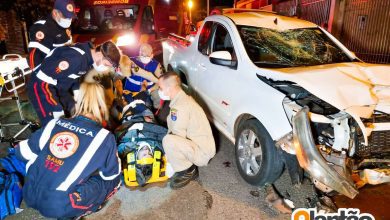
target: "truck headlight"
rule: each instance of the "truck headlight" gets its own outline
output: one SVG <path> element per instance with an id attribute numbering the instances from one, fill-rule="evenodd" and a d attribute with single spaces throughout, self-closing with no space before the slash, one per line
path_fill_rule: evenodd
<path id="1" fill-rule="evenodd" d="M 128 34 L 123 35 L 119 37 L 118 37 L 116 45 L 119 46 L 131 46 L 135 44 L 136 42 L 136 37 L 134 33 L 130 33 Z"/>

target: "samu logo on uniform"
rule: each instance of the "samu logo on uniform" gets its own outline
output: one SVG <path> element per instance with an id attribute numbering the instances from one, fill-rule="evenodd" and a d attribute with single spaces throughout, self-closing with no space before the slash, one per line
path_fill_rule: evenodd
<path id="1" fill-rule="evenodd" d="M 340 208 L 337 213 L 328 213 L 324 214 L 318 213 L 316 209 L 312 208 L 308 209 L 304 208 L 295 209 L 291 216 L 291 220 L 375 220 L 374 216 L 368 213 L 360 213 L 360 209 L 348 208 Z"/>
<path id="2" fill-rule="evenodd" d="M 61 132 L 59 133 L 58 133 L 51 139 L 50 144 L 50 150 L 52 154 L 56 157 L 61 159 L 66 158 L 74 154 L 77 150 L 79 145 L 79 141 L 78 136 L 71 132 Z"/>

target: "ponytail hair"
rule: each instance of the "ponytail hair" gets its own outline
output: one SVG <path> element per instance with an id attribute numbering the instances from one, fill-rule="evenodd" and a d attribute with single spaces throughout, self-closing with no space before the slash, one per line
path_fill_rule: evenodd
<path id="1" fill-rule="evenodd" d="M 109 112 L 107 106 L 105 102 L 105 95 L 103 87 L 97 83 L 86 82 L 81 83 L 78 95 L 76 98 L 75 112 L 74 116 L 85 115 L 83 116 L 89 115 L 93 115 L 101 124 L 104 120 L 108 120 Z"/>

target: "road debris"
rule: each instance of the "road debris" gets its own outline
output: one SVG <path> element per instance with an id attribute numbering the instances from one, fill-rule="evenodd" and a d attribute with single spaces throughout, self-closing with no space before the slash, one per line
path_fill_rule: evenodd
<path id="1" fill-rule="evenodd" d="M 280 196 L 276 191 L 272 185 L 266 185 L 265 188 L 267 196 L 266 197 L 266 201 L 270 207 L 272 207 L 279 211 L 279 212 L 284 214 L 288 214 L 292 213 L 292 210 L 288 204 L 286 203 L 284 199 L 280 197 Z"/>

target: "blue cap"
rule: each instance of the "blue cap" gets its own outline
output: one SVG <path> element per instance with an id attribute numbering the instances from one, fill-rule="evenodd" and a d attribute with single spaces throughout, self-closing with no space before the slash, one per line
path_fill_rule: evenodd
<path id="1" fill-rule="evenodd" d="M 54 5 L 54 9 L 56 9 L 60 11 L 64 16 L 66 18 L 74 18 L 76 17 L 75 10 L 75 5 L 73 0 L 56 0 Z"/>

